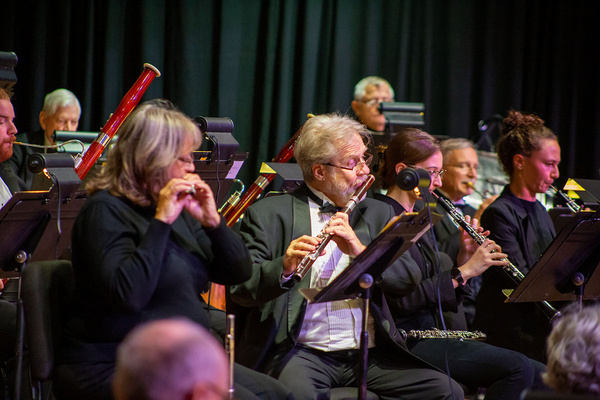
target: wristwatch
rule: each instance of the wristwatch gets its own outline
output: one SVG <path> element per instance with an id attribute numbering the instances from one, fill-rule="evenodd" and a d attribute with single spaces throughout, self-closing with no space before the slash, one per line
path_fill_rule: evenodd
<path id="1" fill-rule="evenodd" d="M 451 277 L 457 281 L 459 285 L 459 286 L 463 286 L 465 283 L 465 281 L 460 270 L 457 267 L 453 267 L 451 271 Z"/>

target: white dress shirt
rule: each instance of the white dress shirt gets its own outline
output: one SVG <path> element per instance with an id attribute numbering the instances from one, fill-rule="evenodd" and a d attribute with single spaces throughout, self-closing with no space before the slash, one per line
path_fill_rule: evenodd
<path id="1" fill-rule="evenodd" d="M 330 351 L 354 349 L 360 349 L 360 335 L 362 327 L 362 310 L 363 300 L 359 298 L 314 304 L 308 302 L 298 341 L 309 347 L 324 351 Z M 316 288 L 325 287 L 339 275 L 350 263 L 350 257 L 339 250 L 335 243 L 332 239 L 326 247 L 326 254 L 317 258 L 310 271 L 310 288 Z M 322 214 L 319 209 L 319 205 L 309 198 L 311 225 L 311 236 L 317 236 L 333 215 L 326 213 Z M 369 348 L 374 346 L 374 319 L 369 315 L 368 327 L 369 335 Z M 309 189 L 325 202 L 331 202 L 324 194 L 309 186 Z"/>

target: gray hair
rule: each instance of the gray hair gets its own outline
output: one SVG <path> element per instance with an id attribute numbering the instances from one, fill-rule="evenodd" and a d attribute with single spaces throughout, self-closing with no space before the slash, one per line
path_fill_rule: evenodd
<path id="1" fill-rule="evenodd" d="M 473 142 L 467 139 L 461 138 L 450 138 L 452 139 L 447 139 L 441 142 L 440 145 L 444 161 L 446 161 L 448 155 L 451 151 L 463 149 L 468 148 L 475 148 Z"/>
<path id="2" fill-rule="evenodd" d="M 47 94 L 45 97 L 43 106 L 42 110 L 48 115 L 52 115 L 56 112 L 59 107 L 76 106 L 81 114 L 81 107 L 79 101 L 75 95 L 70 91 L 66 89 L 57 89 L 52 92 Z"/>
<path id="3" fill-rule="evenodd" d="M 385 85 L 388 87 L 392 98 L 396 97 L 395 96 L 394 90 L 387 80 L 377 76 L 369 76 L 360 80 L 356 85 L 354 91 L 354 100 L 359 101 L 363 99 L 366 93 L 366 87 L 370 85 L 374 85 L 378 88 Z"/>
<path id="4" fill-rule="evenodd" d="M 547 341 L 547 351 L 548 357 L 547 372 L 542 375 L 544 382 L 559 392 L 600 394 L 600 305 L 596 304 L 584 307 L 580 312 L 576 310 L 577 304 L 573 304 L 566 309 L 558 321 L 553 327 L 552 331 Z"/>
<path id="5" fill-rule="evenodd" d="M 309 182 L 313 179 L 312 166 L 325 163 L 332 162 L 336 157 L 340 147 L 351 142 L 354 134 L 358 135 L 366 142 L 365 147 L 369 144 L 371 138 L 369 132 L 363 124 L 347 116 L 335 113 L 329 114 L 318 115 L 308 119 L 301 129 L 301 132 L 294 148 L 294 156 L 303 173 L 304 180 Z"/>

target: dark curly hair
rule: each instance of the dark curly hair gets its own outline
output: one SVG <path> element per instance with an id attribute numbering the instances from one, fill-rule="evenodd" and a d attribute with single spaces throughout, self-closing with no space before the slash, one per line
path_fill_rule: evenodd
<path id="1" fill-rule="evenodd" d="M 499 161 L 502 165 L 505 172 L 511 177 L 514 171 L 513 160 L 514 155 L 519 154 L 529 157 L 533 151 L 540 150 L 542 146 L 542 141 L 548 139 L 558 141 L 556 135 L 548 128 L 544 124 L 544 120 L 533 114 L 528 114 L 513 110 L 510 110 L 507 117 L 503 120 L 503 128 L 501 133 L 501 137 L 497 145 L 497 152 Z"/>

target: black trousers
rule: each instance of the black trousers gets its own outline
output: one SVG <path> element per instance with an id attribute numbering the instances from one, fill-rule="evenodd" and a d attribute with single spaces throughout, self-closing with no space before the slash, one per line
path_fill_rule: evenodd
<path id="1" fill-rule="evenodd" d="M 445 374 L 432 368 L 416 366 L 415 360 L 400 360 L 397 353 L 388 353 L 372 347 L 369 351 L 367 378 L 367 386 L 368 390 L 378 395 L 381 400 L 391 399 L 426 399 L 430 400 L 441 399 L 464 399 L 463 389 Z M 358 350 L 327 352 L 318 351 L 304 346 L 296 346 L 277 378 L 290 389 L 297 400 L 329 399 L 331 388 L 350 386 L 358 387 L 359 354 Z"/>
<path id="2" fill-rule="evenodd" d="M 486 387 L 486 400 L 509 400 L 521 398 L 521 393 L 525 390 L 532 389 L 541 389 L 545 387 L 541 378 L 541 373 L 545 371 L 545 367 L 542 363 L 528 358 L 520 353 L 473 340 L 439 339 L 427 339 L 408 343 L 408 347 L 412 353 L 435 366 L 445 371 L 447 365 L 450 375 L 458 382 L 469 387 Z"/>

